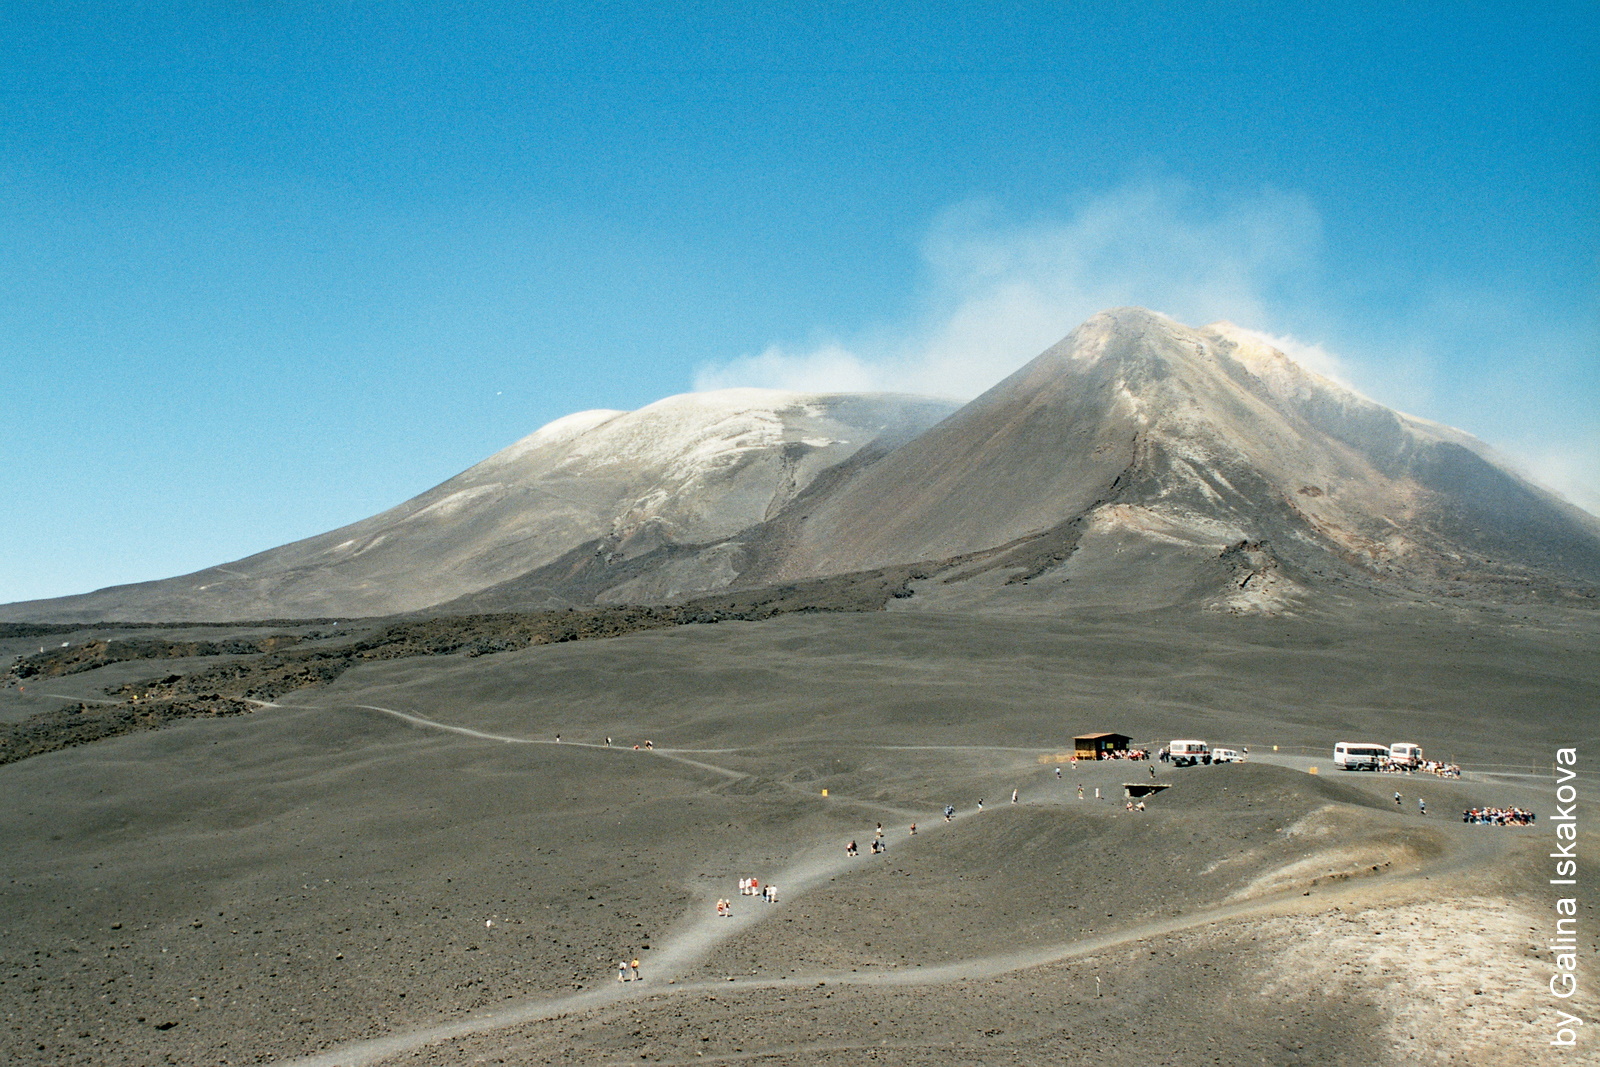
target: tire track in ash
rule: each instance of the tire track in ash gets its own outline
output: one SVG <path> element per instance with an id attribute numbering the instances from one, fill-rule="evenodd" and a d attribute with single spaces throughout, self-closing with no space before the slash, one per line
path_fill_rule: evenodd
<path id="1" fill-rule="evenodd" d="M 457 734 L 479 740 L 513 744 L 543 745 L 564 748 L 576 747 L 631 756 L 637 755 L 666 759 L 734 780 L 743 780 L 755 777 L 749 773 L 690 758 L 682 753 L 692 752 L 698 755 L 724 752 L 761 751 L 755 747 L 743 749 L 678 749 L 652 748 L 638 750 L 590 742 L 562 741 L 495 734 L 466 727 L 444 723 L 411 713 L 376 705 L 355 704 L 346 706 L 379 712 L 419 726 Z M 854 806 L 894 816 L 915 819 L 926 817 L 925 813 L 880 802 L 836 793 L 828 798 L 833 806 Z M 777 785 L 800 796 L 816 799 L 811 791 L 785 781 L 771 780 Z M 306 710 L 325 710 L 316 706 L 283 705 L 252 701 L 266 707 Z M 859 746 L 868 747 L 899 748 L 905 746 Z M 994 746 L 974 746 L 987 749 Z"/>
<path id="2" fill-rule="evenodd" d="M 379 712 L 421 727 L 458 734 L 480 740 L 512 744 L 542 745 L 564 748 L 581 748 L 612 752 L 633 754 L 635 750 L 591 742 L 567 741 L 496 734 L 467 727 L 444 723 L 411 713 L 377 705 L 353 704 L 346 706 Z M 637 751 L 642 755 L 649 755 L 672 760 L 728 778 L 739 779 L 751 777 L 746 773 L 688 758 L 677 753 L 684 751 L 705 752 L 735 751 L 731 750 L 673 750 L 652 748 Z M 316 706 L 278 705 L 263 705 L 306 710 L 325 710 Z"/>
<path id="3" fill-rule="evenodd" d="M 437 721 L 416 714 L 376 705 L 353 704 L 345 706 L 377 711 L 423 727 L 504 743 L 577 747 L 631 754 L 635 749 L 584 741 L 563 741 L 496 734 Z M 866 744 L 844 739 L 830 742 L 805 741 L 805 745 L 824 744 L 845 744 L 855 748 L 878 751 L 1023 752 L 1030 753 L 1053 752 L 1060 746 L 1043 744 L 1034 746 Z M 661 748 L 639 749 L 639 753 L 671 758 L 723 774 L 745 777 L 750 775 L 709 764 L 700 764 L 686 758 L 681 754 L 710 755 L 770 751 L 797 742 L 786 742 L 778 744 L 715 748 Z M 250 702 L 265 707 L 305 710 L 326 710 L 326 705 L 288 705 L 245 698 Z"/>
<path id="4" fill-rule="evenodd" d="M 513 744 L 542 745 L 563 748 L 582 748 L 631 756 L 646 756 L 670 760 L 733 780 L 742 780 L 756 777 L 749 773 L 690 758 L 682 753 L 693 753 L 697 755 L 765 750 L 758 747 L 739 749 L 693 749 L 663 748 L 633 749 L 590 742 L 566 741 L 495 734 L 467 727 L 444 723 L 411 713 L 377 705 L 354 704 L 345 706 L 375 711 L 397 718 L 417 726 L 453 733 L 479 740 Z M 916 819 L 925 817 L 925 813 L 866 799 L 834 794 L 829 799 L 837 806 L 856 806 L 891 815 Z M 788 782 L 772 780 L 776 785 L 802 796 L 813 797 L 810 791 Z M 263 703 L 262 706 L 304 710 L 325 710 L 317 706 L 284 705 Z M 857 746 L 865 748 L 899 749 L 907 746 Z M 972 746 L 981 750 L 995 746 Z M 1031 748 L 1017 751 L 1037 751 Z"/>

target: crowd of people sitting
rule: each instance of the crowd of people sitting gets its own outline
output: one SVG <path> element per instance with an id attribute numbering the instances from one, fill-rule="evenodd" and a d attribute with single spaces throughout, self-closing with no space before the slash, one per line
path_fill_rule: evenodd
<path id="1" fill-rule="evenodd" d="M 1520 826 L 1531 825 L 1536 819 L 1536 815 L 1533 811 L 1519 808 L 1485 807 L 1477 807 L 1466 810 L 1463 814 L 1463 822 L 1471 824 L 1484 824 L 1501 826 L 1512 825 Z"/>
<path id="2" fill-rule="evenodd" d="M 1132 748 L 1130 749 L 1110 749 L 1100 751 L 1096 758 L 1102 760 L 1124 759 L 1129 760 L 1147 760 L 1151 758 L 1148 749 Z M 1075 756 L 1071 763 L 1077 763 Z"/>

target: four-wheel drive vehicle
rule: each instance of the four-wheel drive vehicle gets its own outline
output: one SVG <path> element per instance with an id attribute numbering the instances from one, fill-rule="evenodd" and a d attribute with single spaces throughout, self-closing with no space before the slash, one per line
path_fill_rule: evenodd
<path id="1" fill-rule="evenodd" d="M 1211 751 L 1211 761 L 1213 764 L 1237 762 L 1242 761 L 1242 757 L 1238 751 L 1228 748 L 1218 748 Z"/>
<path id="2" fill-rule="evenodd" d="M 1388 747 L 1375 743 L 1337 742 L 1334 749 L 1333 762 L 1336 767 L 1347 770 L 1378 770 L 1388 763 L 1390 753 Z"/>
<path id="3" fill-rule="evenodd" d="M 1212 760 L 1210 749 L 1206 742 L 1199 740 L 1173 740 L 1170 745 L 1169 752 L 1171 761 L 1174 766 L 1191 766 L 1197 763 L 1211 764 Z"/>
<path id="4" fill-rule="evenodd" d="M 1390 760 L 1391 764 L 1398 767 L 1413 768 L 1418 767 L 1423 757 L 1422 747 L 1414 743 L 1401 742 L 1389 745 Z"/>

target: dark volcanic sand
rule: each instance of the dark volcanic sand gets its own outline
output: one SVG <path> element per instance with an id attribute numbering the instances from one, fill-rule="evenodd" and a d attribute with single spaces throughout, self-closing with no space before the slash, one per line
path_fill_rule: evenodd
<path id="1" fill-rule="evenodd" d="M 1547 1049 L 1548 823 L 1529 830 L 1462 826 L 1458 811 L 1471 802 L 1551 808 L 1549 779 L 1499 777 L 1453 782 L 1335 774 L 1325 760 L 1334 739 L 1410 740 L 1467 764 L 1547 765 L 1557 744 L 1579 744 L 1590 783 L 1600 682 L 1594 615 L 1545 609 L 1449 610 L 1418 605 L 1293 621 L 1168 614 L 1037 620 L 884 614 L 805 616 L 671 630 L 487 656 L 405 660 L 366 666 L 255 715 L 182 723 L 0 767 L 1 1060 L 19 1064 L 261 1063 L 380 1037 L 326 1062 L 991 1064 L 1569 1063 Z M 1073 734 L 1095 729 L 1251 745 L 1253 765 L 1157 771 L 1172 786 L 1142 816 L 1122 810 L 1119 784 L 1150 778 L 1143 763 L 1052 768 Z M 51 691 L 81 697 L 139 674 L 125 664 L 51 681 Z M 779 883 L 778 905 L 735 896 L 744 873 Z M 416 1048 L 409 1031 L 464 1020 L 471 1031 Z M 1587 961 L 1594 959 L 1597 900 L 1591 884 L 1581 887 Z M 0 692 L 0 716 L 19 717 L 45 697 Z M 646 981 L 619 986 L 615 960 L 638 953 Z M 492 736 L 446 732 L 359 705 L 386 708 Z M 891 846 L 883 858 L 865 854 L 877 821 Z M 716 896 L 736 899 L 734 920 L 711 914 Z M 947 801 L 963 813 L 950 827 L 937 814 Z"/>

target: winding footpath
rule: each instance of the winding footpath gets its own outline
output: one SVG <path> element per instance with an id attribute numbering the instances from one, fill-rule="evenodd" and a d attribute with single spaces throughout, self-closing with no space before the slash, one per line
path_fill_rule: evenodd
<path id="1" fill-rule="evenodd" d="M 1486 858 L 1487 849 L 1451 850 L 1429 864 L 1304 891 L 1297 888 L 1043 946 L 891 970 L 677 982 L 722 943 L 771 916 L 781 914 L 781 907 L 741 907 L 732 919 L 716 916 L 701 902 L 649 957 L 650 980 L 645 983 L 607 983 L 579 993 L 529 1000 L 443 1023 L 352 1042 L 313 1055 L 278 1062 L 274 1067 L 370 1067 L 402 1053 L 464 1037 L 644 999 L 655 1000 L 709 992 L 835 986 L 918 987 L 994 977 L 1098 953 L 1121 946 L 1217 923 L 1321 910 L 1370 894 L 1375 888 L 1417 882 Z M 710 754 L 712 750 L 645 749 L 637 751 L 586 742 L 559 741 L 502 735 L 444 723 L 399 710 L 375 705 L 344 705 L 389 715 L 416 726 L 492 742 L 590 748 L 668 759 L 732 779 L 749 778 L 746 773 L 693 759 L 683 753 Z M 786 902 L 856 867 L 832 839 L 808 848 L 769 881 L 782 887 Z M 921 815 L 860 798 L 834 797 L 836 801 L 894 816 Z M 859 746 L 880 749 L 938 748 L 959 751 L 969 746 Z M 945 828 L 944 819 L 934 815 L 923 833 L 934 834 Z M 970 745 L 972 749 L 1034 752 L 1038 749 Z M 303 710 L 326 710 L 302 705 L 265 705 Z M 976 812 L 965 812 L 956 819 L 975 818 Z"/>

